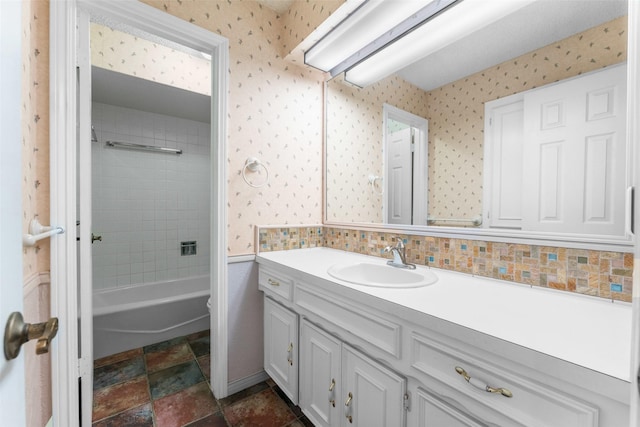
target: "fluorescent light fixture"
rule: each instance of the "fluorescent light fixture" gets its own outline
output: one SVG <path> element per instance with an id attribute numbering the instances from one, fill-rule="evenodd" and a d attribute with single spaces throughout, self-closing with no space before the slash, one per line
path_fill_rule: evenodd
<path id="1" fill-rule="evenodd" d="M 421 23 L 411 31 L 346 70 L 345 80 L 360 87 L 364 87 L 378 81 L 468 35 L 534 2 L 536 0 L 463 0 L 436 16 Z"/>
<path id="2" fill-rule="evenodd" d="M 355 54 L 372 41 L 378 38 L 430 3 L 441 3 L 442 0 L 431 1 L 419 0 L 367 0 L 349 15 L 326 35 L 309 49 L 305 54 L 305 64 L 326 72 L 331 71 L 333 75 L 345 70 L 333 72 L 336 67 L 345 60 Z"/>

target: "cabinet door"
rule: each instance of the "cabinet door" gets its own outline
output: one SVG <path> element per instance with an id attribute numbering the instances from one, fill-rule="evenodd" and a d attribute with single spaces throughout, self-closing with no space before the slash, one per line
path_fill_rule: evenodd
<path id="1" fill-rule="evenodd" d="M 343 401 L 341 405 L 343 410 L 342 425 L 346 427 L 356 426 L 365 427 L 400 427 L 405 425 L 404 399 L 406 391 L 406 380 L 387 368 L 369 358 L 347 345 L 343 344 L 342 357 L 343 383 L 341 388 Z"/>
<path id="2" fill-rule="evenodd" d="M 275 302 L 269 298 L 265 297 L 264 302 L 264 369 L 274 381 L 281 388 L 294 404 L 298 404 L 298 318 L 297 314 Z"/>
<path id="3" fill-rule="evenodd" d="M 341 369 L 341 342 L 304 319 L 301 323 L 300 336 L 300 406 L 302 410 L 312 423 L 318 427 L 327 427 L 339 425 L 340 421 L 342 403 L 340 397 Z"/>
<path id="4" fill-rule="evenodd" d="M 452 427 L 486 427 L 493 424 L 486 424 L 479 421 L 446 402 L 435 394 L 421 388 L 418 388 L 414 393 L 412 413 L 411 427 L 437 427 L 441 426 Z"/>

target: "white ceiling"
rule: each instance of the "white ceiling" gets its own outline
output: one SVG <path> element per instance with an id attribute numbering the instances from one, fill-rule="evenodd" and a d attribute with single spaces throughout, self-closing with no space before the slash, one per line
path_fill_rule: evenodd
<path id="1" fill-rule="evenodd" d="M 211 101 L 209 96 L 204 95 L 116 72 L 93 66 L 92 71 L 92 101 L 154 113 L 167 115 L 206 123 L 210 123 L 211 107 Z"/>
<path id="2" fill-rule="evenodd" d="M 627 0 L 540 0 L 521 9 L 516 13 L 497 22 L 416 62 L 397 73 L 406 80 L 425 90 L 431 90 L 513 58 L 602 23 L 627 14 Z"/>

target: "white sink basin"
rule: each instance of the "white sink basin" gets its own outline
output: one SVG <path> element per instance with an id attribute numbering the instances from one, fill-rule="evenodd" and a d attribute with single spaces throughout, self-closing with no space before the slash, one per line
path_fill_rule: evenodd
<path id="1" fill-rule="evenodd" d="M 414 270 L 399 268 L 384 264 L 364 263 L 359 263 L 355 264 L 337 264 L 330 267 L 327 272 L 331 277 L 351 283 L 367 286 L 380 287 L 405 288 L 410 288 L 426 286 L 435 283 L 438 279 L 434 273 L 424 268 L 418 268 Z"/>

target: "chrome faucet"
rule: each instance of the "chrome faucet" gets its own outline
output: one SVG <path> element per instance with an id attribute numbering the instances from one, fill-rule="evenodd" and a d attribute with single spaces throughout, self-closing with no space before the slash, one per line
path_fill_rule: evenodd
<path id="1" fill-rule="evenodd" d="M 393 256 L 393 260 L 388 260 L 387 264 L 394 267 L 402 268 L 415 269 L 417 265 L 411 264 L 406 262 L 406 250 L 405 246 L 401 237 L 397 236 L 396 239 L 396 246 L 388 246 L 384 248 L 384 252 L 386 253 L 390 252 Z"/>

